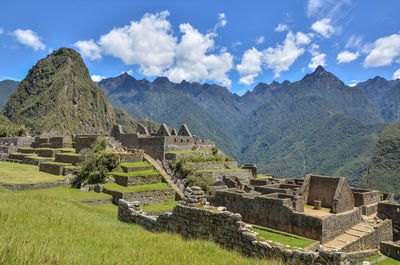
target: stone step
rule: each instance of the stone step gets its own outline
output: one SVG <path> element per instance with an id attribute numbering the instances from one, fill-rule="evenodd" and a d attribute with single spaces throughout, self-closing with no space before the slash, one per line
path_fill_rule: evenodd
<path id="1" fill-rule="evenodd" d="M 33 155 L 29 153 L 12 153 L 10 154 L 9 155 L 9 159 L 16 160 L 24 161 L 23 160 L 24 158 Z"/>
<path id="2" fill-rule="evenodd" d="M 54 160 L 54 158 L 46 157 L 40 157 L 35 154 L 36 155 L 32 155 L 31 153 L 31 156 L 27 156 L 21 161 L 25 164 L 35 165 L 39 165 L 44 162 L 53 162 Z"/>
<path id="3" fill-rule="evenodd" d="M 20 153 L 29 154 L 33 154 L 35 153 L 35 149 L 34 149 L 30 147 L 21 147 L 17 149 L 17 152 Z"/>

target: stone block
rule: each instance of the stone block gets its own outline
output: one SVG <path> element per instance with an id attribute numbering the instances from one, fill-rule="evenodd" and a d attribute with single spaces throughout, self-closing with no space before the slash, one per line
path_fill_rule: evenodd
<path id="1" fill-rule="evenodd" d="M 320 210 L 321 208 L 321 201 L 319 200 L 314 200 L 314 209 L 316 210 Z"/>

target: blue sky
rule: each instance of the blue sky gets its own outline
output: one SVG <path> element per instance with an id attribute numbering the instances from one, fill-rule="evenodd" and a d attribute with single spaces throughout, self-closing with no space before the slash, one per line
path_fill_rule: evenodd
<path id="1" fill-rule="evenodd" d="M 379 75 L 387 79 L 400 78 L 400 35 L 399 2 L 395 0 L 378 1 L 374 0 L 315 0 L 301 1 L 297 0 L 277 1 L 192 0 L 124 1 L 91 1 L 54 1 L 2 1 L 1 6 L 0 29 L 0 79 L 23 79 L 32 65 L 52 51 L 64 46 L 74 48 L 81 52 L 93 78 L 112 77 L 127 71 L 137 79 L 146 78 L 151 80 L 158 76 L 166 76 L 175 83 L 183 80 L 213 83 L 228 86 L 232 92 L 242 93 L 254 87 L 258 82 L 297 81 L 320 64 L 349 85 Z"/>

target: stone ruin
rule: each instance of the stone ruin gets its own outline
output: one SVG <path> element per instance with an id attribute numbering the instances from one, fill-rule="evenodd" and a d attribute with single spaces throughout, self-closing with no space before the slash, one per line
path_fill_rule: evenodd
<path id="1" fill-rule="evenodd" d="M 286 264 L 334 264 L 341 265 L 354 264 L 362 260 L 366 257 L 376 254 L 377 250 L 370 250 L 346 253 L 325 251 L 319 252 L 288 246 L 262 238 L 258 233 L 253 231 L 252 226 L 244 223 L 241 214 L 229 212 L 225 207 L 220 207 L 210 206 L 204 202 L 204 195 L 198 191 L 202 190 L 198 187 L 192 187 L 186 189 L 184 200 L 174 208 L 172 212 L 164 213 L 158 216 L 149 216 L 141 210 L 139 202 L 129 202 L 121 199 L 118 203 L 118 220 L 128 223 L 136 223 L 153 232 L 166 232 L 179 233 L 185 238 L 196 238 L 208 240 L 212 240 L 222 247 L 235 250 L 247 256 L 254 256 L 260 258 L 274 258 L 282 261 Z"/>
<path id="2" fill-rule="evenodd" d="M 149 133 L 149 130 L 143 125 L 139 123 L 136 133 L 132 134 L 125 133 L 120 125 L 114 125 L 111 131 L 110 136 L 121 142 L 124 147 L 144 150 L 144 152 L 161 161 L 165 160 L 165 153 L 169 151 L 190 150 L 209 150 L 216 146 L 213 142 L 207 140 L 203 140 L 198 136 L 192 135 L 192 134 L 186 124 L 182 125 L 178 132 L 174 129 L 171 131 L 166 124 L 162 124 L 157 132 L 153 133 Z"/>

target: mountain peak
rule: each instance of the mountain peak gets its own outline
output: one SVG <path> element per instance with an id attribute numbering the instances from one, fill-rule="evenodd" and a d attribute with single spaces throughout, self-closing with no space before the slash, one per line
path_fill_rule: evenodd
<path id="1" fill-rule="evenodd" d="M 159 85 L 163 85 L 171 83 L 169 79 L 166 77 L 157 77 L 153 82 L 153 84 Z"/>
<path id="2" fill-rule="evenodd" d="M 328 72 L 322 67 L 324 66 L 319 65 L 318 66 L 315 70 L 314 73 L 321 73 Z"/>

